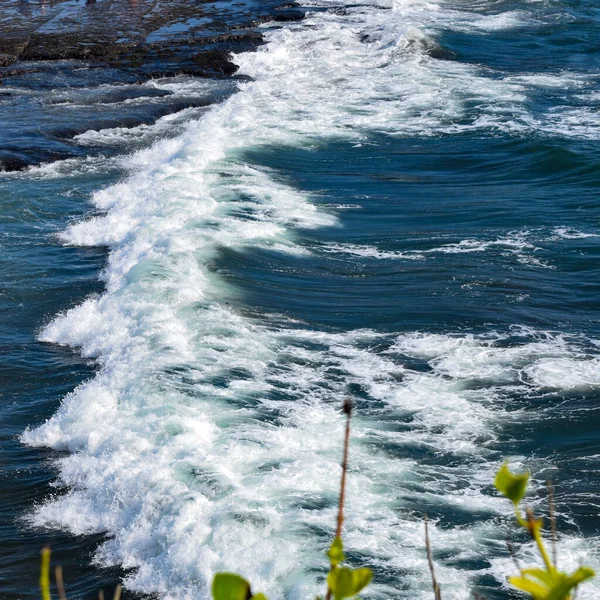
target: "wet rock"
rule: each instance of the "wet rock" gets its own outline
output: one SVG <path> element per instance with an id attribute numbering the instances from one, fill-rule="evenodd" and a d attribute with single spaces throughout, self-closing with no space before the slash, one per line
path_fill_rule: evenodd
<path id="1" fill-rule="evenodd" d="M 23 170 L 32 164 L 32 163 L 25 158 L 17 156 L 2 152 L 0 155 L 0 172 L 6 172 Z"/>
<path id="2" fill-rule="evenodd" d="M 0 53 L 0 67 L 3 67 L 8 65 L 16 61 L 16 57 L 13 55 L 8 54 Z"/>
<path id="3" fill-rule="evenodd" d="M 74 59 L 99 62 L 142 71 L 192 73 L 223 76 L 232 74 L 237 70 L 227 57 L 229 52 L 250 49 L 262 41 L 260 34 L 251 28 L 268 20 L 282 21 L 295 21 L 303 18 L 305 14 L 292 3 L 282 3 L 275 0 L 242 0 L 231 5 L 200 0 L 97 0 L 93 2 L 66 0 L 4 0 L 0 5 L 0 68 L 16 61 L 41 61 Z"/>
<path id="4" fill-rule="evenodd" d="M 304 19 L 305 13 L 299 10 L 288 10 L 279 12 L 273 17 L 276 22 L 288 22 L 299 21 Z"/>
<path id="5" fill-rule="evenodd" d="M 29 42 L 20 55 L 18 60 L 29 61 L 75 59 L 110 61 L 127 52 L 127 47 L 115 45 L 112 40 L 98 38 L 92 42 L 82 39 L 76 34 L 63 34 L 59 36 L 50 36 L 33 33 Z"/>
<path id="6" fill-rule="evenodd" d="M 8 66 L 9 65 L 16 61 L 28 43 L 28 36 L 22 33 L 12 33 L 8 32 L 5 36 L 0 34 L 0 67 Z"/>
<path id="7" fill-rule="evenodd" d="M 37 148 L 25 149 L 4 149 L 0 151 L 0 171 L 19 171 L 24 170 L 29 167 L 35 165 L 45 162 L 50 162 L 71 157 L 72 153 L 64 152 L 48 151 L 44 152 Z"/>
<path id="8" fill-rule="evenodd" d="M 162 102 L 125 103 L 138 95 L 171 97 L 171 92 L 146 86 L 136 87 L 154 78 L 183 75 L 227 78 L 236 73 L 237 67 L 231 60 L 232 53 L 251 51 L 264 41 L 257 25 L 270 21 L 297 21 L 305 15 L 293 2 L 278 0 L 237 0 L 231 3 L 201 0 L 22 0 L 0 0 L 0 99 L 8 115 L 0 125 L 0 171 L 22 170 L 32 165 L 97 153 L 110 154 L 118 149 L 91 142 L 80 143 L 78 136 L 91 129 L 133 128 L 141 124 L 149 124 L 164 115 L 190 107 L 204 106 L 215 101 L 235 86 L 224 83 L 214 95 L 185 96 Z M 24 104 L 43 118 L 29 129 L 27 112 L 19 109 Z M 122 103 L 123 108 L 115 115 L 103 106 Z M 57 118 L 75 105 L 77 109 L 64 122 Z M 88 95 L 84 92 L 65 93 L 66 90 L 84 90 L 89 87 L 94 92 Z M 21 121 L 11 122 L 11 110 L 20 115 Z"/>
<path id="9" fill-rule="evenodd" d="M 209 76 L 213 74 L 232 75 L 236 72 L 238 68 L 230 59 L 231 53 L 223 50 L 209 50 L 195 54 L 192 58 L 192 62 L 200 68 L 203 73 Z"/>

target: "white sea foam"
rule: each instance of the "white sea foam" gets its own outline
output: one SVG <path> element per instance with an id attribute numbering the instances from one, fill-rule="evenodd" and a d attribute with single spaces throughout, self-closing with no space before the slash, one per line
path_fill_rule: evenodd
<path id="1" fill-rule="evenodd" d="M 421 525 L 402 514 L 412 506 L 433 502 L 448 509 L 494 513 L 503 512 L 502 502 L 481 492 L 492 478 L 495 464 L 486 461 L 485 441 L 491 440 L 501 419 L 527 419 L 526 413 L 503 413 L 505 389 L 513 392 L 516 384 L 538 390 L 533 372 L 563 361 L 562 389 L 572 388 L 563 375 L 573 368 L 568 357 L 579 351 L 575 343 L 559 335 L 524 333 L 531 340 L 506 348 L 503 334 L 472 335 L 410 334 L 390 339 L 384 354 L 372 349 L 387 340 L 368 330 L 339 334 L 259 325 L 224 307 L 206 306 L 193 310 L 164 301 L 160 317 L 145 301 L 105 296 L 98 302 L 90 301 L 53 322 L 44 332 L 43 339 L 82 347 L 84 355 L 100 358 L 101 374 L 66 398 L 59 413 L 43 427 L 24 436 L 27 441 L 69 450 L 75 454 L 61 460 L 61 483 L 74 487 L 72 492 L 37 509 L 33 523 L 63 527 L 76 533 L 108 531 L 115 535 L 100 548 L 97 558 L 103 564 L 121 563 L 140 569 L 127 581 L 131 587 L 145 591 L 158 590 L 167 598 L 204 597 L 208 579 L 215 569 L 233 569 L 249 576 L 273 597 L 305 598 L 316 590 L 314 578 L 302 568 L 320 564 L 319 551 L 328 541 L 315 533 L 332 531 L 341 421 L 335 411 L 349 384 L 358 385 L 383 408 L 355 421 L 348 509 L 347 546 L 387 569 L 409 570 L 403 582 L 412 597 L 429 597 Z M 432 525 L 436 550 L 453 555 L 479 555 L 481 539 L 501 535 L 490 525 L 476 525 L 460 532 L 445 532 Z M 465 573 L 442 563 L 439 575 L 448 598 L 462 598 L 467 591 Z M 453 466 L 422 465 L 410 453 L 450 454 L 462 459 Z M 415 372 L 407 360 L 419 356 L 431 369 Z M 587 358 L 586 367 L 597 372 L 597 358 Z M 383 583 L 375 588 L 386 597 L 392 590 Z M 132 326 L 144 328 L 144 335 L 132 335 Z M 562 386 L 558 375 L 553 385 Z"/>
<path id="2" fill-rule="evenodd" d="M 89 130 L 81 134 L 74 136 L 74 140 L 81 145 L 118 146 L 122 145 L 143 144 L 158 140 L 162 136 L 173 136 L 181 132 L 188 121 L 199 118 L 208 108 L 202 107 L 191 107 L 160 118 L 153 124 L 144 124 L 134 127 L 120 127 L 97 130 Z"/>
<path id="3" fill-rule="evenodd" d="M 474 20 L 472 26 L 487 31 L 497 31 L 517 28 L 525 26 L 531 27 L 532 21 L 530 17 L 527 13 L 520 11 L 508 11 L 494 15 L 486 16 Z"/>
<path id="4" fill-rule="evenodd" d="M 592 359 L 586 358 L 557 357 L 538 360 L 526 370 L 527 374 L 537 386 L 542 388 L 563 389 L 583 388 L 587 389 L 600 387 L 600 361 L 596 358 Z"/>
<path id="5" fill-rule="evenodd" d="M 102 84 L 95 87 L 77 88 L 65 88 L 52 91 L 50 98 L 52 106 L 59 106 L 67 108 L 80 108 L 84 106 L 113 106 L 118 105 L 164 103 L 166 98 L 175 99 L 197 99 L 208 98 L 216 92 L 233 88 L 230 83 L 216 80 L 194 78 L 187 76 L 153 79 L 140 84 Z M 157 95 L 156 90 L 163 93 Z M 43 95 L 44 101 L 48 98 Z"/>
<path id="6" fill-rule="evenodd" d="M 109 157 L 101 155 L 78 158 L 70 158 L 29 167 L 23 171 L 2 172 L 1 176 L 6 177 L 36 179 L 60 179 L 70 177 L 75 177 L 99 174 L 114 170 L 126 170 L 127 166 L 127 162 L 121 157 Z"/>
<path id="7" fill-rule="evenodd" d="M 324 245 L 319 249 L 326 253 L 339 254 L 357 257 L 377 259 L 398 259 L 415 260 L 424 259 L 423 254 L 416 252 L 405 252 L 387 251 L 381 250 L 376 247 L 371 245 L 349 244 L 340 244 L 333 243 Z"/>
<path id="8" fill-rule="evenodd" d="M 554 237 L 560 239 L 565 239 L 569 240 L 578 239 L 582 239 L 598 237 L 600 234 L 583 232 L 573 228 L 565 227 L 555 227 L 554 230 Z"/>
<path id="9" fill-rule="evenodd" d="M 455 242 L 439 245 L 424 249 L 403 251 L 385 251 L 371 245 L 330 243 L 322 246 L 321 251 L 330 254 L 337 254 L 365 258 L 388 260 L 426 260 L 441 254 L 501 253 L 507 256 L 514 256 L 519 263 L 551 269 L 555 268 L 535 253 L 542 253 L 542 248 L 534 244 L 544 238 L 539 231 L 520 230 L 510 231 L 503 235 L 492 239 L 480 238 L 469 238 Z M 554 237 L 558 236 L 567 239 L 575 239 L 575 237 L 587 237 L 592 234 L 583 234 L 564 228 L 555 228 Z"/>
<path id="10" fill-rule="evenodd" d="M 505 80 L 529 86 L 533 89 L 538 88 L 557 88 L 564 89 L 585 87 L 590 77 L 574 72 L 565 71 L 557 75 L 549 74 L 541 74 L 535 73 L 524 75 L 516 75 L 505 78 Z"/>
<path id="11" fill-rule="evenodd" d="M 532 232 L 525 230 L 522 231 L 512 231 L 503 236 L 493 239 L 466 239 L 459 242 L 444 245 L 421 252 L 428 253 L 459 254 L 468 253 L 476 253 L 487 252 L 496 250 L 509 255 L 513 255 L 520 263 L 536 267 L 554 269 L 552 265 L 534 254 L 543 250 L 532 243 Z"/>
<path id="12" fill-rule="evenodd" d="M 92 202 L 106 215 L 69 226 L 62 239 L 69 244 L 107 246 L 111 252 L 104 274 L 106 292 L 55 318 L 40 334 L 41 340 L 80 348 L 83 355 L 98 360 L 98 374 L 66 397 L 56 414 L 39 428 L 24 432 L 23 441 L 71 452 L 58 460 L 59 482 L 70 490 L 37 507 L 30 519 L 35 525 L 60 527 L 75 533 L 106 532 L 109 536 L 96 553 L 98 563 L 133 569 L 125 583 L 131 588 L 174 600 L 208 598 L 211 575 L 218 570 L 239 571 L 274 600 L 310 598 L 323 589 L 324 557 L 334 527 L 342 422 L 338 409 L 350 386 L 369 400 L 354 422 L 345 542 L 355 561 L 375 565 L 390 576 L 372 585 L 377 597 L 431 598 L 421 520 L 414 512 L 425 506 L 491 516 L 505 513 L 505 503 L 486 491 L 498 461 L 489 447 L 507 421 L 529 419 L 527 409 L 506 408 L 510 394 L 535 395 L 541 392 L 596 385 L 597 354 L 586 354 L 576 339 L 524 330 L 517 333 L 395 334 L 317 331 L 276 317 L 250 319 L 225 301 L 236 293 L 209 266 L 222 247 L 242 249 L 264 246 L 301 252 L 293 228 L 337 227 L 336 216 L 319 209 L 271 170 L 247 165 L 243 151 L 262 146 L 291 146 L 338 138 L 359 142 L 374 132 L 434 134 L 460 129 L 468 100 L 506 120 L 506 115 L 526 114 L 522 85 L 485 77 L 472 66 L 430 58 L 436 25 L 451 26 L 453 15 L 440 3 L 379 0 L 370 4 L 393 9 L 378 11 L 367 5 L 309 16 L 305 22 L 267 31 L 268 44 L 255 52 L 236 57 L 242 72 L 255 80 L 241 84 L 239 92 L 189 126 L 180 137 L 163 141 L 129 158 L 130 178 L 95 194 Z M 442 557 L 437 572 L 446 599 L 465 599 L 478 572 L 457 566 L 460 559 L 481 556 L 482 546 L 502 543 L 502 534 L 491 520 L 451 530 L 432 521 L 432 542 Z M 516 234 L 487 241 L 467 240 L 430 249 L 430 255 L 496 248 L 529 257 L 537 248 L 525 235 Z M 346 245 L 342 250 L 381 257 L 379 249 Z M 313 569 L 322 566 L 320 583 Z"/>

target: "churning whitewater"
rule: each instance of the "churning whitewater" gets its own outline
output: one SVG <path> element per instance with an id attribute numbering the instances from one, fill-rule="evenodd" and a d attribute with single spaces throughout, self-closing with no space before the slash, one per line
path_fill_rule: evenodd
<path id="1" fill-rule="evenodd" d="M 351 561 L 374 569 L 373 598 L 431 598 L 422 522 L 424 506 L 463 516 L 460 526 L 433 519 L 432 536 L 444 598 L 466 599 L 475 582 L 489 577 L 502 587 L 512 566 L 504 552 L 506 503 L 490 492 L 492 478 L 503 456 L 495 445 L 504 427 L 517 423 L 535 424 L 547 418 L 543 401 L 531 412 L 514 400 L 600 389 L 600 340 L 547 325 L 495 327 L 483 332 L 465 328 L 433 333 L 425 327 L 409 332 L 315 327 L 301 320 L 240 307 L 242 291 L 216 268 L 222 252 L 250 253 L 261 251 L 291 255 L 391 261 L 422 269 L 449 255 L 485 256 L 514 266 L 550 272 L 555 268 L 549 243 L 576 244 L 597 237 L 599 231 L 559 223 L 535 228 L 512 226 L 475 240 L 467 233 L 461 240 L 436 238 L 398 252 L 352 242 L 307 243 L 304 231 L 341 228 L 340 214 L 349 207 L 320 204 L 276 170 L 251 163 L 247 154 L 262 148 L 316 148 L 338 142 L 361 148 L 375 136 L 531 135 L 596 140 L 600 137 L 598 114 L 574 103 L 533 110 L 530 98 L 558 87 L 575 96 L 593 97 L 593 85 L 579 72 L 499 76 L 482 67 L 451 60 L 438 39 L 442 27 L 472 37 L 523 26 L 535 29 L 543 20 L 538 3 L 490 15 L 467 3 L 411 0 L 376 0 L 358 5 L 322 1 L 301 23 L 265 28 L 266 46 L 233 58 L 248 78 L 230 98 L 208 110 L 196 108 L 184 132 L 128 157 L 128 178 L 92 195 L 98 215 L 71 225 L 60 235 L 63 244 L 108 247 L 110 254 L 102 276 L 107 289 L 53 319 L 38 336 L 42 341 L 74 347 L 98 363 L 98 373 L 67 396 L 53 418 L 22 435 L 24 443 L 69 451 L 60 458 L 57 486 L 68 490 L 35 508 L 29 519 L 37 526 L 108 535 L 94 556 L 98 564 L 132 569 L 124 584 L 131 589 L 175 600 L 208 598 L 213 573 L 224 570 L 240 573 L 272 599 L 303 600 L 323 591 L 324 553 L 334 531 L 343 422 L 339 409 L 346 394 L 358 401 L 351 450 L 345 541 Z M 169 116 L 150 126 L 91 131 L 78 135 L 79 142 L 155 139 L 184 120 Z M 598 563 L 598 538 L 568 534 L 561 539 L 562 567 Z M 511 457 L 514 467 L 530 466 L 525 450 Z M 600 591 L 600 583 L 592 583 L 579 597 L 591 598 Z M 538 470 L 552 469 L 551 460 L 536 458 Z M 529 561 L 533 552 L 526 544 L 521 553 Z"/>

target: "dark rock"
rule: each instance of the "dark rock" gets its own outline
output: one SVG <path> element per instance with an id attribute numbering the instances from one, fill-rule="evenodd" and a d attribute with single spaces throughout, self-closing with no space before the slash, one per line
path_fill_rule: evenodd
<path id="1" fill-rule="evenodd" d="M 77 59 L 88 60 L 101 60 L 106 61 L 116 58 L 119 54 L 127 53 L 127 47 L 118 45 L 109 39 L 97 39 L 93 42 L 83 41 L 79 35 L 75 34 L 48 35 L 32 34 L 28 44 L 18 58 L 25 61 Z"/>
<path id="2" fill-rule="evenodd" d="M 0 150 L 0 171 L 20 171 L 34 165 L 38 165 L 45 162 L 51 162 L 62 159 L 71 158 L 75 155 L 73 152 L 53 150 L 43 150 L 39 148 L 6 149 Z"/>
<path id="3" fill-rule="evenodd" d="M 20 171 L 25 169 L 32 164 L 32 163 L 25 158 L 13 155 L 2 153 L 0 153 L 0 172 Z"/>
<path id="4" fill-rule="evenodd" d="M 0 67 L 3 67 L 11 64 L 17 60 L 17 59 L 16 55 L 15 55 L 0 53 Z"/>
<path id="5" fill-rule="evenodd" d="M 39 72 L 42 69 L 33 67 L 34 68 L 24 67 L 19 68 L 10 68 L 12 69 L 3 68 L 0 72 L 0 76 L 5 77 L 9 77 L 31 73 Z"/>
<path id="6" fill-rule="evenodd" d="M 220 50 L 209 50 L 195 54 L 191 59 L 193 63 L 199 67 L 202 71 L 208 75 L 214 74 L 233 75 L 239 68 L 230 60 L 231 52 Z"/>
<path id="7" fill-rule="evenodd" d="M 19 0 L 2 0 L 0 11 L 0 68 L 16 61 L 37 61 L 75 59 L 101 62 L 127 68 L 157 71 L 162 67 L 165 72 L 184 72 L 229 75 L 236 71 L 235 66 L 224 57 L 227 52 L 245 50 L 263 42 L 260 33 L 249 29 L 270 19 L 281 22 L 301 20 L 305 14 L 292 2 L 278 4 L 276 0 L 267 0 L 254 6 L 216 4 L 205 0 L 99 0 L 95 2 L 74 2 L 66 0 L 32 0 L 25 5 Z M 227 30 L 232 32 L 228 39 Z"/>
<path id="8" fill-rule="evenodd" d="M 13 94 L 15 98 L 0 98 L 9 111 L 24 104 L 42 112 L 64 114 L 62 106 L 72 102 L 62 91 L 113 82 L 142 83 L 152 78 L 186 75 L 226 78 L 234 75 L 239 68 L 230 60 L 232 53 L 252 51 L 264 41 L 257 26 L 268 21 L 298 21 L 305 14 L 290 0 L 252 0 L 230 3 L 207 0 L 38 0 L 0 0 L 0 86 L 11 81 L 16 89 L 51 90 L 58 89 L 59 93 L 47 95 L 43 106 L 39 105 L 35 96 L 0 88 L 0 96 Z M 45 162 L 112 151 L 101 145 L 83 145 L 72 138 L 92 128 L 134 127 L 142 123 L 150 123 L 164 114 L 194 106 L 204 106 L 219 99 L 219 94 L 227 94 L 234 86 L 221 85 L 215 96 L 184 97 L 156 103 L 133 104 L 117 115 L 103 116 L 103 109 L 94 110 L 95 103 L 123 102 L 141 92 L 126 86 L 107 86 L 106 97 L 96 90 L 91 96 L 75 93 L 75 102 L 83 106 L 72 120 L 58 121 L 43 114 L 40 123 L 25 131 L 20 122 L 5 128 L 0 146 L 0 171 L 16 171 Z M 142 89 L 143 95 L 171 95 L 168 91 Z"/>
<path id="9" fill-rule="evenodd" d="M 274 20 L 278 22 L 290 22 L 303 20 L 305 16 L 305 12 L 298 10 L 287 10 L 278 13 L 274 16 Z"/>
<path id="10" fill-rule="evenodd" d="M 18 32 L 14 33 L 8 32 L 2 36 L 0 31 L 0 67 L 6 66 L 16 61 L 29 41 L 27 35 Z"/>

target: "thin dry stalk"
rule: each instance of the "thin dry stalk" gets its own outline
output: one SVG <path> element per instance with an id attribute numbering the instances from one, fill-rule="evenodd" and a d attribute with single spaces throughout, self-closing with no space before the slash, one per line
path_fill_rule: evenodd
<path id="1" fill-rule="evenodd" d="M 441 600 L 441 590 L 439 585 L 436 579 L 429 535 L 428 524 L 428 518 L 426 514 L 424 515 L 425 531 L 425 539 L 427 556 L 429 568 L 432 580 L 432 585 L 433 587 L 435 600 Z"/>
<path id="2" fill-rule="evenodd" d="M 351 415 L 353 406 L 351 400 L 347 398 L 344 402 L 343 407 L 343 413 L 347 415 L 345 432 L 341 480 L 338 512 L 337 521 L 336 537 L 341 537 L 342 530 L 342 526 L 344 519 L 344 504 L 346 479 L 348 464 L 348 454 L 350 434 L 350 429 Z"/>
<path id="3" fill-rule="evenodd" d="M 345 433 L 343 454 L 342 471 L 338 509 L 336 533 L 336 538 L 341 537 L 343 521 L 344 521 L 344 505 L 346 478 L 348 466 L 348 454 L 350 434 L 350 428 L 351 416 L 353 407 L 352 402 L 349 398 L 345 398 L 343 406 L 343 413 L 347 416 L 346 423 Z M 328 587 L 326 595 L 326 600 L 331 600 L 331 589 Z"/>
<path id="4" fill-rule="evenodd" d="M 114 593 L 113 600 L 120 600 L 121 596 L 122 588 L 121 584 L 118 584 L 115 589 Z"/>
<path id="5" fill-rule="evenodd" d="M 98 599 L 100 600 L 104 600 L 104 593 L 102 589 L 101 588 L 98 592 Z"/>
<path id="6" fill-rule="evenodd" d="M 67 600 L 65 592 L 64 582 L 63 575 L 62 566 L 57 566 L 55 570 L 55 576 L 56 584 L 59 600 Z"/>
<path id="7" fill-rule="evenodd" d="M 551 526 L 552 557 L 553 566 L 557 568 L 557 529 L 555 505 L 554 494 L 554 487 L 552 481 L 548 480 L 547 483 L 549 514 Z"/>

